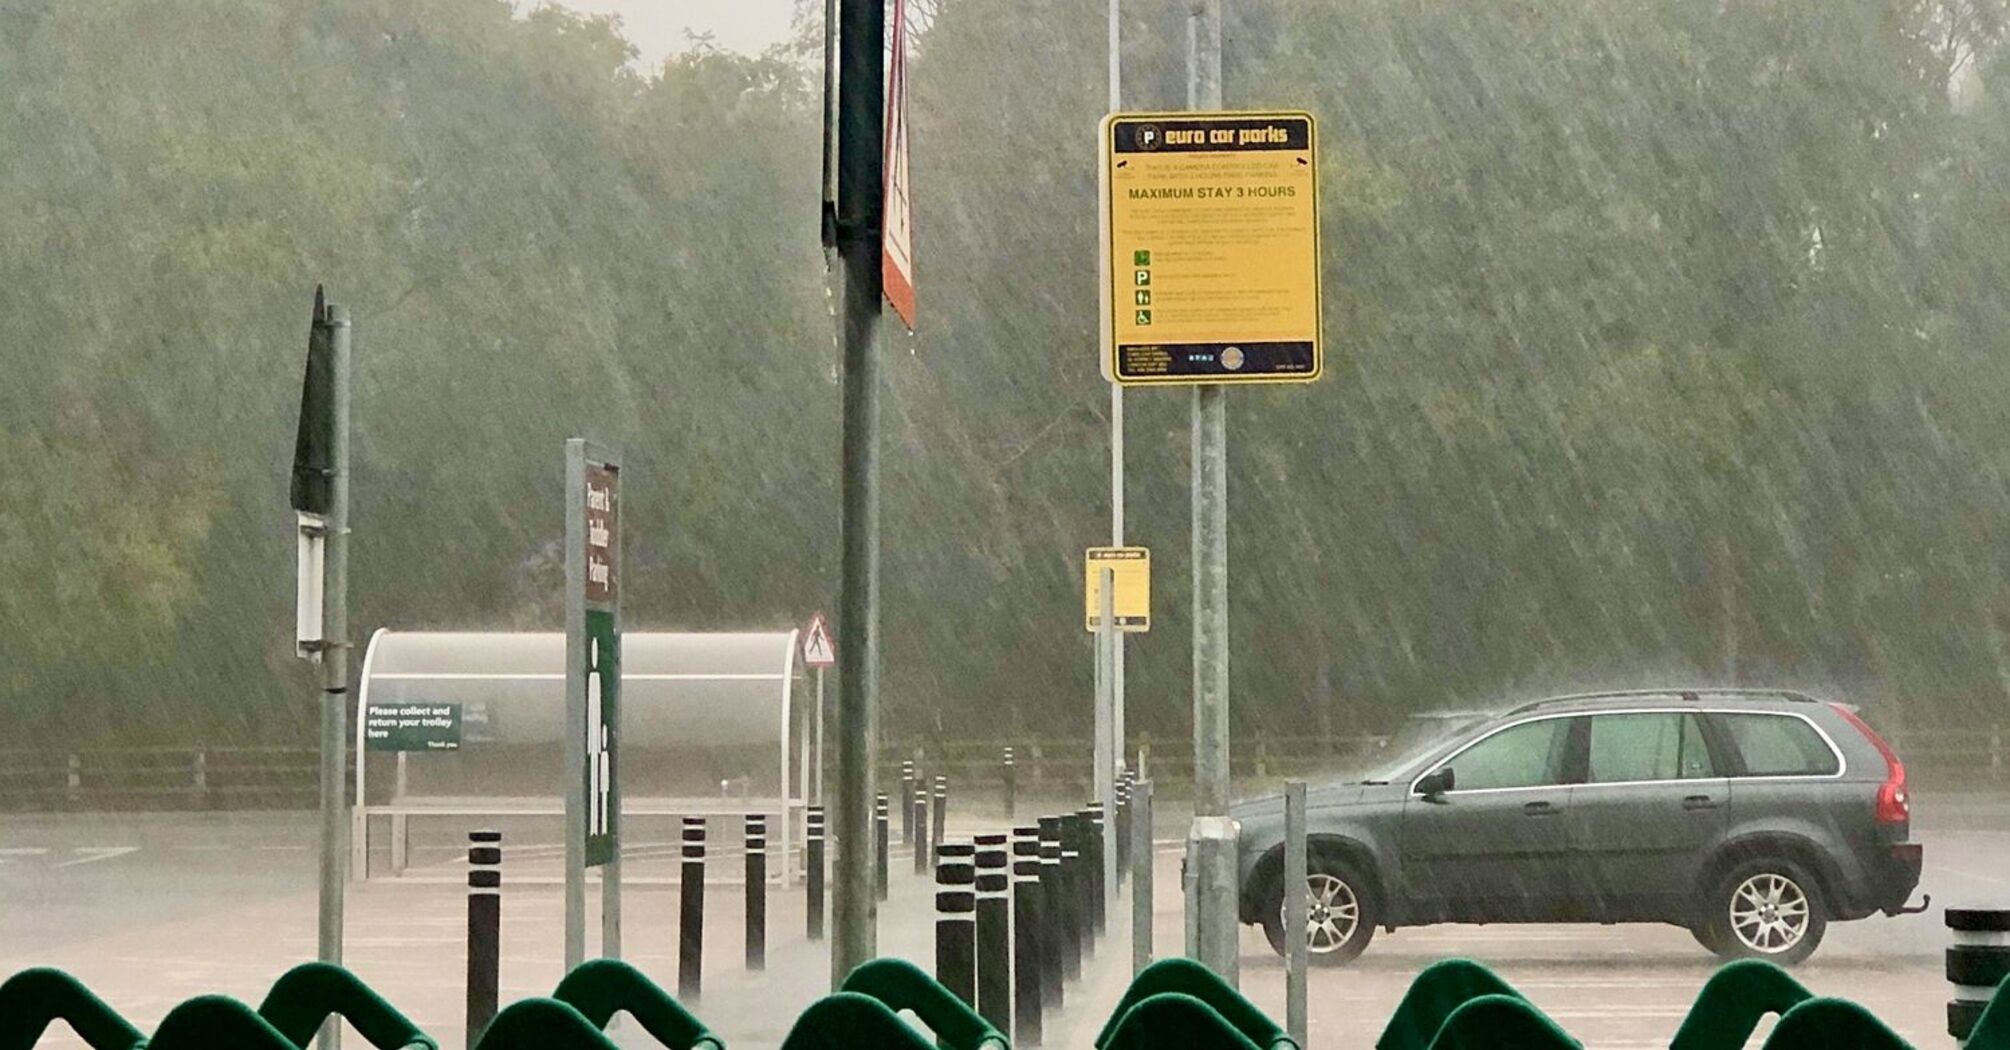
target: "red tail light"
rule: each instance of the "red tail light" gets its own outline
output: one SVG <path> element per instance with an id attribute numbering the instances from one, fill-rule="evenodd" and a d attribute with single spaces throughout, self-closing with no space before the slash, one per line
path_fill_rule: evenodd
<path id="1" fill-rule="evenodd" d="M 1876 800 L 1875 821 L 1881 824 L 1900 824 L 1909 822 L 1909 797 L 1905 770 L 1902 762 L 1887 742 L 1851 709 L 1841 704 L 1832 704 L 1833 708 L 1852 725 L 1879 751 L 1887 766 L 1887 777 L 1880 786 Z"/>

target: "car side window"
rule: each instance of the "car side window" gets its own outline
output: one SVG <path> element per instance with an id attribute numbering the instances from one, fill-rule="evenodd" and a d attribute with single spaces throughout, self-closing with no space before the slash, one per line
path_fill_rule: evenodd
<path id="1" fill-rule="evenodd" d="M 1591 721 L 1588 781 L 1595 784 L 1709 778 L 1717 775 L 1702 733 L 1700 720 L 1693 714 L 1677 712 L 1625 713 L 1594 716 Z"/>
<path id="2" fill-rule="evenodd" d="M 1836 755 L 1811 725 L 1801 719 L 1789 716 L 1755 713 L 1726 713 L 1718 716 L 1743 760 L 1744 776 L 1808 776 L 1833 775 L 1841 770 Z"/>
<path id="3" fill-rule="evenodd" d="M 1498 732 L 1455 756 L 1446 766 L 1454 771 L 1454 791 L 1464 791 L 1542 786 L 1560 783 L 1572 718 L 1551 718 L 1522 724 Z"/>

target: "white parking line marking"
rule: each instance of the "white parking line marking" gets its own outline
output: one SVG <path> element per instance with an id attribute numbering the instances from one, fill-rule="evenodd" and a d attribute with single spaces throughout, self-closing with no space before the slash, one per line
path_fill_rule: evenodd
<path id="1" fill-rule="evenodd" d="M 84 856 L 55 864 L 52 868 L 64 868 L 93 863 L 136 852 L 141 848 L 137 846 L 113 846 L 111 847 L 76 847 L 73 851 Z"/>
<path id="2" fill-rule="evenodd" d="M 1936 873 L 1949 873 L 1961 878 L 2002 886 L 2010 886 L 2010 881 L 1998 876 L 1988 875 L 1964 869 L 1943 864 L 1935 864 Z"/>

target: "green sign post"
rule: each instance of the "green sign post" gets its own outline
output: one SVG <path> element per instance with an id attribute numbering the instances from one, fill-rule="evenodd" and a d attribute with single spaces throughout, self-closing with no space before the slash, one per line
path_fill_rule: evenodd
<path id="1" fill-rule="evenodd" d="M 620 664 L 619 511 L 620 463 L 612 451 L 578 438 L 566 442 L 566 777 L 565 967 L 568 973 L 585 959 L 585 868 L 602 868 L 602 958 L 620 957 L 620 799 L 617 756 L 620 731 Z"/>

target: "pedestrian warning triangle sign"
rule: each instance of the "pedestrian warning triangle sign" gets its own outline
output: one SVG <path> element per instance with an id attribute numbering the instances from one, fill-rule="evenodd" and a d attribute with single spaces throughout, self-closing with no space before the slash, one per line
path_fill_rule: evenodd
<path id="1" fill-rule="evenodd" d="M 836 662 L 835 647 L 825 618 L 820 612 L 812 620 L 806 632 L 803 647 L 804 663 L 810 667 L 820 669 L 834 666 Z"/>

